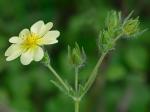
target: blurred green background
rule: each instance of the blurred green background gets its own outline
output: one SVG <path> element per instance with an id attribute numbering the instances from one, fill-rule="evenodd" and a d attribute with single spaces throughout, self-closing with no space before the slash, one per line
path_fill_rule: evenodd
<path id="1" fill-rule="evenodd" d="M 50 83 L 50 79 L 54 78 L 52 74 L 42 64 L 34 62 L 28 66 L 22 66 L 18 59 L 9 63 L 5 61 L 4 53 L 10 44 L 9 44 L 8 40 L 11 36 L 18 35 L 23 28 L 29 28 L 34 23 L 39 20 L 43 20 L 46 22 L 50 21 L 54 23 L 54 29 L 60 30 L 61 34 L 58 44 L 47 46 L 51 59 L 51 63 L 61 76 L 68 80 L 70 84 L 73 84 L 74 75 L 72 73 L 72 69 L 69 64 L 67 58 L 67 47 L 69 43 L 72 47 L 76 40 L 79 44 L 79 45 L 84 47 L 87 55 L 87 62 L 85 67 L 80 72 L 80 83 L 82 83 L 86 80 L 99 56 L 98 48 L 96 43 L 99 32 L 104 26 L 104 21 L 108 11 L 113 10 L 122 11 L 125 17 L 131 10 L 135 10 L 134 16 L 140 16 L 141 24 L 141 28 L 150 28 L 150 0 L 0 0 L 0 112 L 74 112 L 73 102 L 58 90 L 55 86 Z M 130 39 L 121 39 L 116 46 L 115 51 L 110 52 L 108 56 L 105 59 L 101 67 L 101 71 L 98 76 L 93 86 L 81 103 L 81 112 L 150 112 L 150 32 L 148 31 L 138 38 Z"/>

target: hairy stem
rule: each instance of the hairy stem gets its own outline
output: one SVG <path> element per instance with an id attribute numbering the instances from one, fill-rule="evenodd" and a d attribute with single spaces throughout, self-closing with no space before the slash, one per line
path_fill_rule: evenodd
<path id="1" fill-rule="evenodd" d="M 66 90 L 69 91 L 69 87 L 66 85 L 64 81 L 58 74 L 52 67 L 49 63 L 47 66 L 49 69 L 60 83 L 61 83 Z"/>
<path id="2" fill-rule="evenodd" d="M 79 106 L 80 104 L 79 103 L 80 101 L 78 97 L 79 97 L 78 94 L 79 96 L 78 91 L 79 93 L 78 88 L 78 84 L 79 86 L 78 79 L 79 81 L 78 76 L 79 68 L 77 67 L 75 67 L 75 94 L 76 92 L 75 96 L 76 98 L 74 100 L 75 108 L 75 112 L 79 112 Z"/>
<path id="3" fill-rule="evenodd" d="M 79 112 L 79 104 L 80 104 L 78 100 L 73 101 L 75 102 L 75 112 Z"/>
<path id="4" fill-rule="evenodd" d="M 109 51 L 111 49 L 107 49 L 107 51 L 102 53 L 102 54 L 94 68 L 89 78 L 85 84 L 84 88 L 84 92 L 81 94 L 80 98 L 82 98 L 87 92 L 90 88 L 94 82 L 96 78 L 99 67 L 101 64 L 104 58 Z M 110 44 L 113 44 L 123 35 L 121 34 L 117 36 Z M 108 45 L 109 47 L 109 44 Z"/>
<path id="5" fill-rule="evenodd" d="M 100 66 L 104 58 L 107 53 L 108 52 L 106 52 L 102 54 L 98 61 L 91 74 L 89 78 L 85 84 L 84 89 L 84 91 L 82 95 L 81 94 L 81 98 L 84 96 L 92 85 L 96 78 L 99 66 Z"/>
<path id="6" fill-rule="evenodd" d="M 75 90 L 77 94 L 78 91 L 78 67 L 76 67 L 75 70 Z"/>

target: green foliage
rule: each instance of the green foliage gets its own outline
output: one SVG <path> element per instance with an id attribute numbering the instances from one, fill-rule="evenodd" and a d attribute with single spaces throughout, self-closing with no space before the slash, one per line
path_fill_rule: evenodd
<path id="1" fill-rule="evenodd" d="M 51 63 L 64 78 L 69 79 L 69 83 L 73 84 L 74 80 L 72 80 L 74 76 L 71 72 L 70 67 L 67 62 L 67 58 L 66 45 L 72 45 L 76 40 L 81 45 L 83 45 L 88 57 L 85 69 L 81 70 L 81 76 L 80 83 L 83 84 L 91 71 L 97 59 L 98 54 L 95 43 L 100 29 L 102 37 L 105 35 L 110 35 L 108 29 L 112 29 L 112 32 L 117 30 L 113 30 L 118 24 L 118 13 L 112 11 L 113 13 L 109 15 L 112 19 L 108 20 L 112 24 L 108 25 L 104 19 L 107 15 L 106 14 L 112 9 L 117 9 L 124 13 L 121 15 L 127 15 L 131 10 L 135 10 L 134 14 L 139 16 L 141 21 L 140 25 L 144 28 L 150 28 L 150 21 L 149 10 L 150 0 L 128 0 L 124 2 L 119 1 L 97 0 L 92 1 L 88 0 L 74 1 L 76 0 L 38 0 L 40 1 L 32 0 L 19 0 L 15 1 L 5 0 L 0 0 L 0 12 L 1 16 L 0 21 L 0 112 L 3 105 L 5 110 L 8 110 L 18 112 L 59 112 L 63 111 L 68 112 L 73 112 L 73 103 L 68 103 L 71 101 L 64 95 L 60 95 L 58 90 L 50 82 L 53 78 L 51 73 L 46 69 L 34 62 L 29 67 L 22 67 L 18 60 L 13 62 L 8 63 L 5 61 L 4 52 L 9 45 L 7 40 L 12 36 L 18 34 L 21 29 L 28 27 L 36 21 L 41 19 L 47 22 L 52 20 L 56 29 L 60 30 L 61 34 L 59 40 L 59 44 L 47 47 L 48 51 L 50 55 Z M 127 111 L 132 112 L 150 112 L 149 106 L 150 98 L 149 84 L 150 80 L 149 75 L 150 57 L 149 53 L 150 43 L 150 33 L 148 29 L 140 38 L 132 40 L 132 38 L 120 40 L 115 51 L 105 58 L 103 65 L 101 69 L 103 72 L 100 73 L 98 78 L 91 91 L 88 95 L 90 97 L 81 104 L 81 108 L 83 108 L 84 112 L 98 112 L 102 111 L 111 112 L 116 112 L 122 100 L 126 101 L 122 99 L 126 92 L 126 88 L 130 87 L 134 94 L 132 96 L 130 102 L 124 102 L 128 104 Z M 126 30 L 126 36 L 130 35 L 134 36 L 132 32 L 141 33 L 141 28 L 137 31 L 139 23 L 138 22 L 138 17 L 125 19 L 129 22 L 125 26 L 133 30 Z M 104 45 L 112 41 L 109 37 L 105 40 L 101 38 Z M 100 52 L 106 46 L 101 46 Z M 115 48 L 112 44 L 110 48 Z M 109 63 L 111 59 L 114 63 Z M 119 28 L 117 32 L 121 32 Z M 142 79 L 142 83 L 138 81 Z M 106 29 L 102 30 L 103 26 Z M 110 33 L 115 35 L 117 33 Z M 109 26 L 109 28 L 105 27 Z"/>
<path id="2" fill-rule="evenodd" d="M 107 79 L 111 81 L 115 81 L 122 80 L 124 79 L 127 73 L 126 69 L 121 65 L 118 64 L 117 66 L 117 64 L 115 65 L 112 64 L 108 69 L 106 75 Z"/>
<path id="3" fill-rule="evenodd" d="M 148 51 L 141 46 L 135 45 L 136 49 L 132 47 L 127 47 L 128 50 L 126 52 L 124 56 L 125 56 L 125 59 L 127 64 L 130 68 L 131 69 L 137 71 L 146 71 L 144 70 L 148 69 L 146 65 L 148 65 Z M 133 46 L 132 44 L 131 46 Z"/>

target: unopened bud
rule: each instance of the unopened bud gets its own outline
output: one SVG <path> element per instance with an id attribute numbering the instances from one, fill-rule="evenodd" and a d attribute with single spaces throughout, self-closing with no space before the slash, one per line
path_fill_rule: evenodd
<path id="1" fill-rule="evenodd" d="M 81 50 L 78 44 L 76 43 L 74 48 L 72 50 L 70 46 L 68 46 L 68 55 L 69 61 L 72 65 L 76 67 L 80 67 L 84 65 L 86 58 L 86 56 L 83 47 Z"/>
<path id="2" fill-rule="evenodd" d="M 121 20 L 121 13 L 119 12 L 114 11 L 110 11 L 107 16 L 106 22 L 106 26 L 108 29 L 109 30 L 116 30 L 120 28 Z"/>
<path id="3" fill-rule="evenodd" d="M 138 17 L 135 19 L 130 19 L 125 22 L 123 26 L 123 34 L 128 37 L 133 36 L 134 35 L 140 31 L 140 26 L 139 28 L 140 23 Z"/>
<path id="4" fill-rule="evenodd" d="M 112 42 L 114 38 L 113 39 L 114 34 L 108 31 L 104 30 L 102 32 L 101 30 L 98 41 L 99 50 L 102 52 L 107 52 L 105 51 L 113 49 L 114 45 L 114 43 L 112 43 Z"/>

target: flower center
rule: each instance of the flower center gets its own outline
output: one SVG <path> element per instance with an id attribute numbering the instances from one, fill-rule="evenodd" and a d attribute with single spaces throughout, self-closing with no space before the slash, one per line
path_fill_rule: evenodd
<path id="1" fill-rule="evenodd" d="M 23 48 L 27 49 L 35 47 L 37 44 L 38 46 L 38 40 L 41 38 L 37 35 L 32 33 L 32 34 L 27 37 L 24 41 L 23 44 Z"/>

